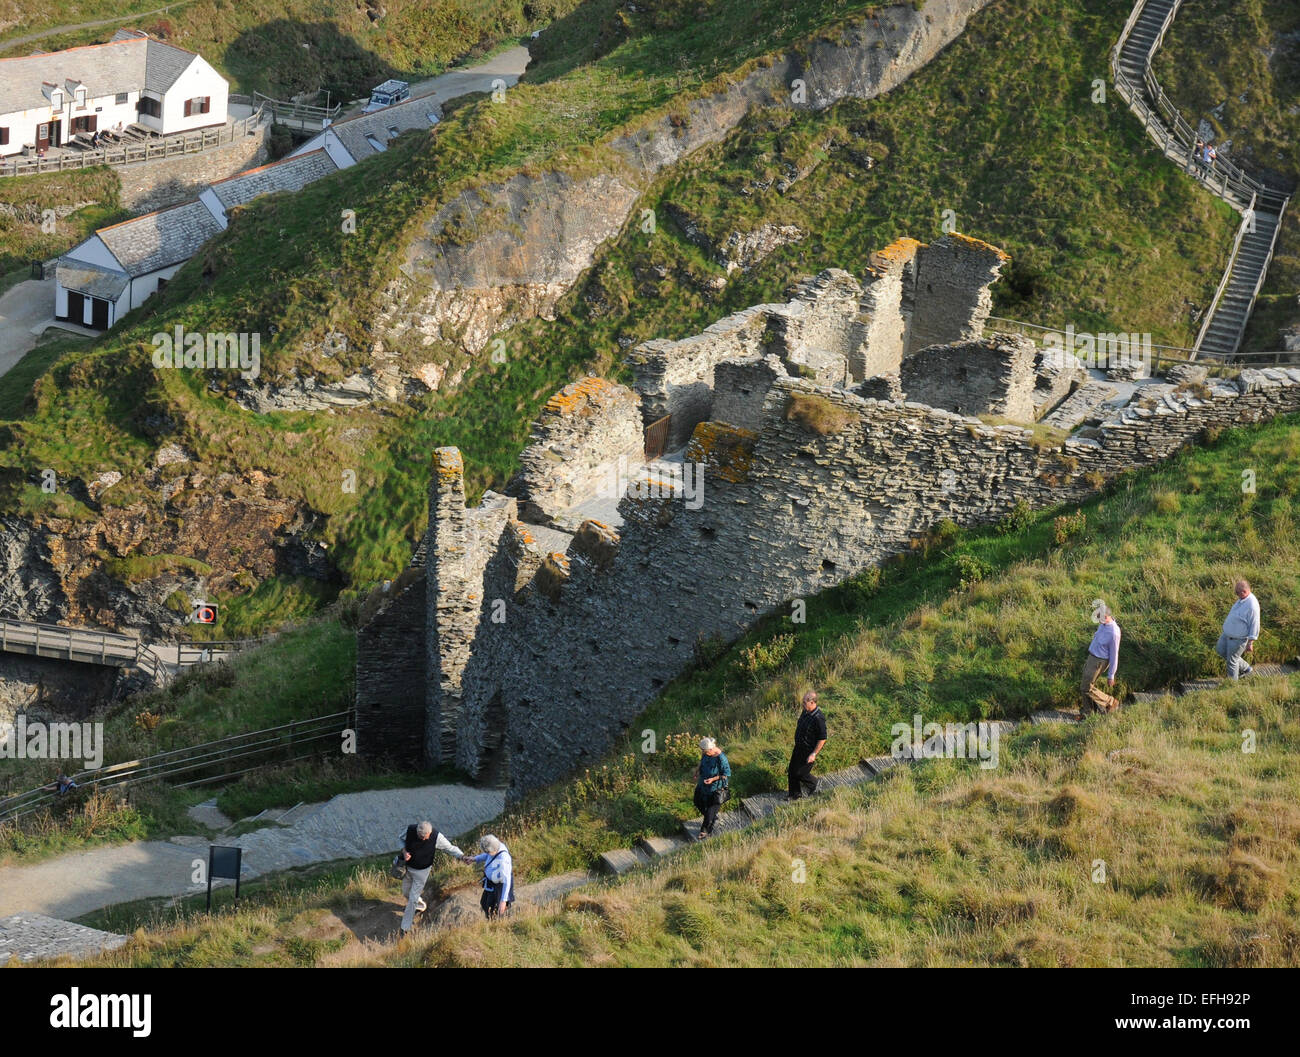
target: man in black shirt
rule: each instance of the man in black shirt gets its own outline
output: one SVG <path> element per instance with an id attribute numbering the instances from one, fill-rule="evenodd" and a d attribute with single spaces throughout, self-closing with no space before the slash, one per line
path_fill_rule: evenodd
<path id="1" fill-rule="evenodd" d="M 788 769 L 788 800 L 797 800 L 804 796 L 810 796 L 816 792 L 817 782 L 811 772 L 817 758 L 827 738 L 827 727 L 824 714 L 818 709 L 816 692 L 810 690 L 803 695 L 802 710 L 796 727 L 795 742 Z"/>
<path id="2" fill-rule="evenodd" d="M 403 848 L 400 854 L 406 865 L 407 869 L 402 886 L 402 893 L 407 902 L 401 924 L 401 933 L 404 937 L 412 927 L 415 914 L 426 909 L 422 894 L 434 861 L 435 851 L 441 851 L 459 861 L 464 858 L 464 853 L 434 828 L 430 822 L 422 821 L 417 824 L 409 826 L 403 836 Z"/>

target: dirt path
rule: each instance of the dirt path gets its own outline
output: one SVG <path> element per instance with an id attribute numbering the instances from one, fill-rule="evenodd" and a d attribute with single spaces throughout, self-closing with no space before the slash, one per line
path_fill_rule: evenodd
<path id="1" fill-rule="evenodd" d="M 151 11 L 140 12 L 112 18 L 54 27 L 31 34 L 6 40 L 0 40 L 0 53 L 22 45 L 65 33 L 126 22 L 162 13 L 176 7 L 185 6 L 191 0 L 177 0 L 175 2 Z"/>

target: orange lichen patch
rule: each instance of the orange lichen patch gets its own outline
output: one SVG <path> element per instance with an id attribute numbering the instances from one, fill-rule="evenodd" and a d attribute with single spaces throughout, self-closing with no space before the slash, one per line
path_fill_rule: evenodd
<path id="1" fill-rule="evenodd" d="M 569 577 L 569 561 L 565 555 L 555 551 L 547 557 L 538 568 L 534 579 L 534 583 L 539 592 L 552 601 L 558 601 L 562 587 Z"/>
<path id="2" fill-rule="evenodd" d="M 754 445 L 757 436 L 754 431 L 717 422 L 703 422 L 696 426 L 685 452 L 686 461 L 702 465 L 721 479 L 737 483 L 747 479 L 752 461 Z"/>
<path id="3" fill-rule="evenodd" d="M 596 567 L 603 570 L 613 565 L 618 553 L 620 540 L 618 534 L 607 526 L 594 520 L 588 519 L 581 523 L 571 545 L 571 553 L 583 556 Z"/>
<path id="4" fill-rule="evenodd" d="M 918 240 L 907 237 L 902 237 L 893 241 L 889 245 L 873 254 L 871 260 L 871 264 L 886 271 L 891 270 L 891 266 L 896 266 L 912 259 L 922 244 Z"/>
<path id="5" fill-rule="evenodd" d="M 990 252 L 996 255 L 1003 261 L 1009 261 L 1011 256 L 1001 249 L 979 239 L 956 232 L 951 232 L 947 237 L 969 249 Z"/>
<path id="6" fill-rule="evenodd" d="M 590 535 L 608 541 L 617 543 L 620 537 L 616 531 L 604 523 L 594 519 L 586 519 L 579 526 L 577 536 Z"/>
<path id="7" fill-rule="evenodd" d="M 462 456 L 458 448 L 451 447 L 443 447 L 435 450 L 434 457 L 434 468 L 440 480 L 449 481 L 463 476 L 464 465 Z"/>
<path id="8" fill-rule="evenodd" d="M 619 396 L 624 387 L 602 378 L 588 376 L 563 388 L 549 399 L 544 407 L 544 412 L 559 415 L 570 414 L 586 404 L 594 401 Z"/>

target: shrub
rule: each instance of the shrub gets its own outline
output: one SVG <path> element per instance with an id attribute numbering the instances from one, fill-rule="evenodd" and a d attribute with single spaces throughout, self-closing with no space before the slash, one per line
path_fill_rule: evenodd
<path id="1" fill-rule="evenodd" d="M 997 532 L 1002 535 L 1013 535 L 1021 532 L 1031 524 L 1034 518 L 1034 512 L 1025 500 L 1018 500 L 1012 509 L 997 525 Z"/>
<path id="2" fill-rule="evenodd" d="M 844 581 L 839 587 L 837 592 L 845 611 L 852 612 L 865 605 L 879 591 L 882 580 L 881 570 L 877 567 L 870 567 Z"/>
<path id="3" fill-rule="evenodd" d="M 965 589 L 983 580 L 991 574 L 992 570 L 990 566 L 976 555 L 964 551 L 960 551 L 950 555 L 950 562 L 960 581 L 961 588 Z"/>
<path id="4" fill-rule="evenodd" d="M 1079 510 L 1072 515 L 1061 515 L 1053 518 L 1053 532 L 1054 540 L 1057 545 L 1063 545 L 1071 539 L 1081 536 L 1086 527 L 1086 514 Z"/>
<path id="5" fill-rule="evenodd" d="M 728 644 L 720 634 L 716 633 L 707 636 L 702 633 L 697 636 L 694 648 L 696 662 L 700 667 L 707 668 L 712 667 L 722 656 L 726 652 Z"/>
<path id="6" fill-rule="evenodd" d="M 761 642 L 740 651 L 740 660 L 736 663 L 737 670 L 751 682 L 756 683 L 765 675 L 778 669 L 790 655 L 796 643 L 796 637 L 791 634 L 782 634 L 774 637 L 766 643 Z"/>
<path id="7" fill-rule="evenodd" d="M 856 420 L 856 416 L 823 397 L 812 395 L 796 394 L 791 396 L 785 415 L 786 420 L 794 422 L 810 432 L 820 436 L 828 436 L 841 432 Z"/>

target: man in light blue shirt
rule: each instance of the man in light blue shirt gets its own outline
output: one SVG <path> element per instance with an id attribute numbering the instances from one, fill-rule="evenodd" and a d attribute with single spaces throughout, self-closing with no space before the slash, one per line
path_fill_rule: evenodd
<path id="1" fill-rule="evenodd" d="M 1098 620 L 1098 627 L 1090 645 L 1083 672 L 1081 687 L 1081 712 L 1085 716 L 1097 708 L 1090 695 L 1094 681 L 1103 668 L 1107 668 L 1108 687 L 1113 689 L 1117 670 L 1121 632 L 1108 605 L 1100 604 L 1094 618 Z"/>
<path id="2" fill-rule="evenodd" d="M 1237 599 L 1226 618 L 1215 650 L 1226 662 L 1228 676 L 1234 680 L 1249 674 L 1254 669 L 1242 659 L 1245 652 L 1253 652 L 1253 645 L 1260 635 L 1260 605 L 1247 580 L 1241 579 L 1233 587 Z"/>

